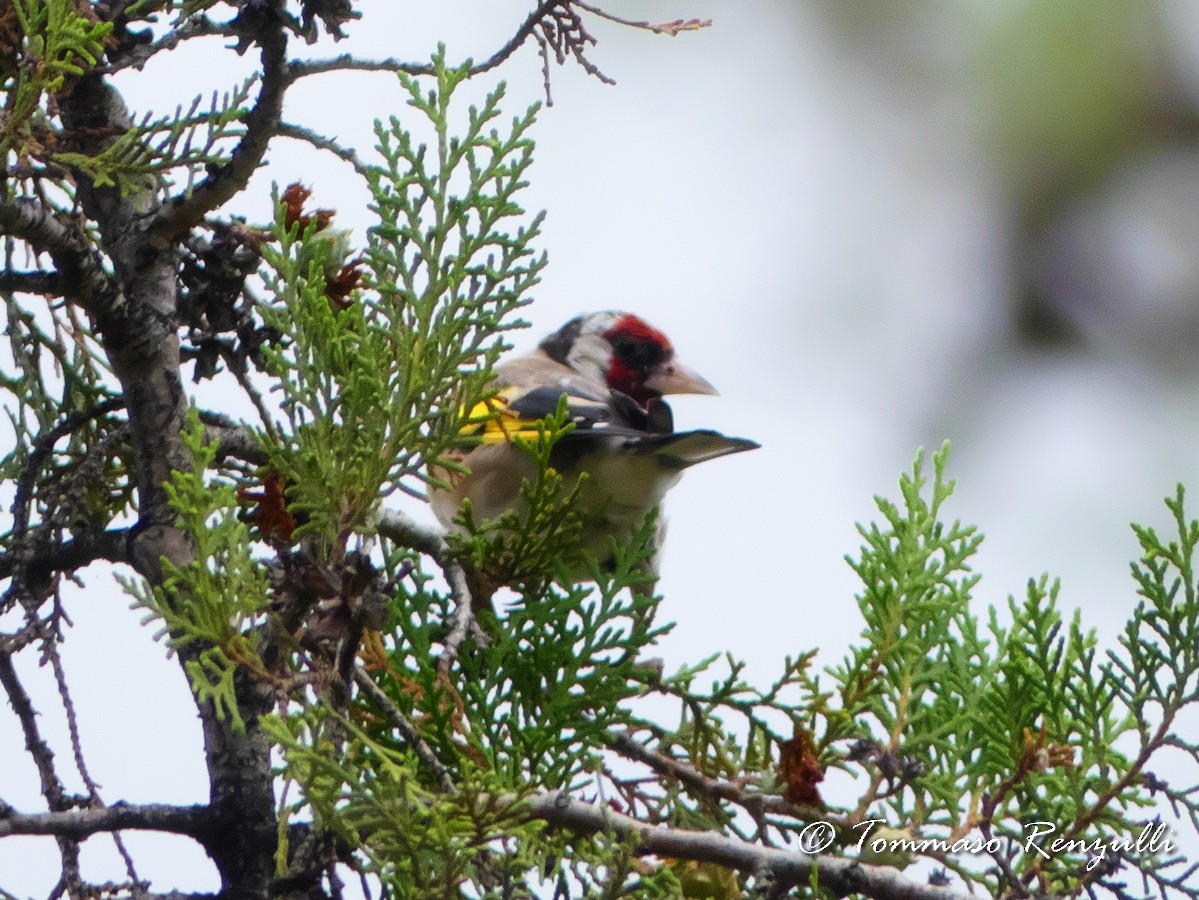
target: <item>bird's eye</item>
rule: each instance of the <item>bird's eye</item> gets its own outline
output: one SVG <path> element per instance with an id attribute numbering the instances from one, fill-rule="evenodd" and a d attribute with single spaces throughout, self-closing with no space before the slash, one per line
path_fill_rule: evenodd
<path id="1" fill-rule="evenodd" d="M 662 360 L 666 354 L 662 347 L 652 342 L 638 339 L 630 336 L 617 334 L 611 338 L 614 354 L 627 366 L 635 370 L 647 370 Z"/>

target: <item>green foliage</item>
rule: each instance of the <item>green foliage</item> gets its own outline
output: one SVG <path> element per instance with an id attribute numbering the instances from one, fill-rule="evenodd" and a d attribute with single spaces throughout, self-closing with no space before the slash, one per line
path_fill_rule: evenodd
<path id="1" fill-rule="evenodd" d="M 274 271 L 268 283 L 276 302 L 261 308 L 263 319 L 283 335 L 283 342 L 268 351 L 268 371 L 279 380 L 285 421 L 265 443 L 273 467 L 290 481 L 289 499 L 308 519 L 304 532 L 336 547 L 364 526 L 379 500 L 397 489 L 412 493 L 430 477 L 426 467 L 452 465 L 444 455 L 462 442 L 458 433 L 467 412 L 486 396 L 494 362 L 505 347 L 501 335 L 518 324 L 509 318 L 523 304 L 545 261 L 532 255 L 541 216 L 509 233 L 509 220 L 524 215 L 515 198 L 531 160 L 532 143 L 527 135 L 536 110 L 514 121 L 506 136 L 488 127 L 497 117 L 502 86 L 478 110 L 471 108 L 465 137 L 449 137 L 449 102 L 466 72 L 446 68 L 438 55 L 437 89 L 427 97 L 407 78 L 412 107 L 425 116 L 436 137 L 435 159 L 396 121 L 378 130 L 384 165 L 369 173 L 379 224 L 372 229 L 365 261 L 369 274 L 365 287 L 344 304 L 330 300 L 329 281 L 347 264 L 346 236 L 313 223 L 301 233 L 298 223 L 288 229 L 281 208 L 276 230 L 282 250 L 266 252 Z"/>
<path id="2" fill-rule="evenodd" d="M 1099 654 L 1094 633 L 1083 629 L 1080 612 L 1066 625 L 1058 608 L 1058 589 L 1045 578 L 1029 582 L 1023 603 L 1010 600 L 1006 627 L 993 609 L 985 632 L 969 611 L 970 592 L 978 581 L 968 562 L 981 539 L 972 528 L 942 524 L 937 515 L 954 486 L 944 478 L 947 449 L 935 455 L 932 485 L 927 485 L 918 460 L 911 474 L 901 479 L 902 506 L 878 500 L 885 525 L 860 529 L 866 543 L 853 567 L 864 583 L 859 602 L 866 624 L 862 642 L 832 674 L 841 707 L 823 709 L 822 756 L 858 774 L 863 791 L 843 820 L 847 844 L 858 843 L 868 821 L 885 823 L 905 838 L 943 841 L 925 850 L 970 881 L 982 881 L 995 896 L 1036 884 L 1062 893 L 1104 883 L 1122 865 L 1136 868 L 1149 883 L 1176 886 L 1167 846 L 1114 846 L 1113 841 L 1135 841 L 1153 822 L 1151 791 L 1161 790 L 1194 817 L 1193 791 L 1172 791 L 1147 772 L 1148 763 L 1170 745 L 1199 749 L 1168 731 L 1183 707 L 1199 699 L 1194 666 L 1197 640 L 1193 560 L 1199 525 L 1184 518 L 1181 492 L 1168 504 L 1175 517 L 1179 539 L 1165 545 L 1151 529 L 1136 528 L 1146 555 L 1133 568 L 1143 597 L 1122 640 L 1126 653 Z M 987 852 L 948 854 L 946 846 L 971 835 Z M 1035 843 L 1053 852 L 1026 849 L 1038 822 L 1053 825 Z"/>
<path id="3" fill-rule="evenodd" d="M 75 310 L 65 307 L 38 314 L 25 307 L 14 295 L 1 296 L 6 324 L 7 349 L 13 362 L 13 375 L 0 372 L 0 390 L 4 412 L 15 438 L 11 451 L 0 462 L 0 478 L 15 481 L 29 478 L 33 486 L 72 483 L 77 490 L 47 490 L 33 506 L 60 525 L 85 521 L 106 524 L 128 506 L 129 482 L 118 459 L 117 426 L 108 420 L 90 421 L 64 435 L 69 441 L 61 453 L 43 453 L 37 471 L 26 471 L 26 467 L 35 462 L 35 445 L 46 438 L 65 418 L 94 409 L 112 396 L 105 380 L 106 368 L 95 342 L 87 336 Z M 78 490 L 94 494 L 86 505 L 90 513 L 79 520 L 74 515 L 80 508 Z M 60 334 L 77 333 L 78 340 L 61 341 Z"/>
<path id="4" fill-rule="evenodd" d="M 116 186 L 126 196 L 154 188 L 167 173 L 183 167 L 186 174 L 186 187 L 190 188 L 197 175 L 226 162 L 231 148 L 244 132 L 242 122 L 249 109 L 251 95 L 257 76 L 252 76 L 234 90 L 220 97 L 214 92 L 208 108 L 201 111 L 202 97 L 196 96 L 186 113 L 181 106 L 171 115 L 154 118 L 148 113 L 140 124 L 123 132 L 98 155 L 92 156 L 72 152 L 54 153 L 53 160 L 77 169 L 90 179 L 96 187 Z"/>
<path id="5" fill-rule="evenodd" d="M 453 897 L 460 882 L 476 877 L 480 858 L 492 858 L 486 851 L 493 842 L 504 840 L 505 852 L 496 856 L 495 863 L 521 873 L 532 864 L 531 845 L 543 828 L 527 820 L 504 794 L 503 785 L 495 783 L 483 770 L 464 771 L 455 794 L 437 793 L 422 785 L 406 753 L 374 739 L 356 723 L 318 707 L 302 718 L 268 720 L 264 726 L 284 752 L 289 778 L 304 786 L 304 796 L 320 824 L 352 845 L 363 848 L 367 866 L 396 897 Z"/>
<path id="6" fill-rule="evenodd" d="M 557 860 L 558 876 L 575 886 L 609 884 L 634 862 L 633 849 L 607 839 L 580 840 L 546 832 L 522 812 L 518 798 L 545 788 L 582 788 L 597 776 L 608 734 L 629 716 L 628 704 L 643 693 L 647 672 L 642 655 L 667 629 L 653 624 L 659 600 L 626 589 L 644 580 L 639 568 L 651 531 L 643 528 L 635 545 L 618 555 L 616 571 L 593 588 L 548 589 L 544 595 L 511 605 L 492 628 L 489 642 L 464 646 L 455 658 L 438 644 L 438 623 L 452 618 L 449 598 L 422 578 L 396 600 L 394 621 L 384 634 L 387 656 L 374 677 L 406 718 L 419 724 L 420 737 L 456 786 L 455 793 L 440 792 L 410 741 L 396 730 L 388 712 L 360 693 L 345 718 L 334 714 L 327 705 L 313 704 L 270 727 L 287 755 L 289 777 L 297 779 L 322 824 L 366 849 L 366 868 L 399 896 L 447 896 L 460 881 L 523 885 L 533 872 L 550 878 L 545 860 Z M 657 873 L 650 883 L 672 883 L 670 875 Z M 640 896 L 668 896 L 659 888 Z"/>
<path id="7" fill-rule="evenodd" d="M 216 445 L 205 443 L 203 427 L 193 413 L 191 429 L 185 433 L 185 442 L 193 454 L 194 468 L 191 472 L 175 471 L 172 482 L 166 486 L 181 529 L 195 545 L 195 561 L 178 567 L 163 559 L 164 577 L 162 585 L 152 585 L 140 579 L 123 579 L 123 586 L 135 599 L 134 606 L 146 609 L 150 619 L 160 620 L 173 650 L 189 649 L 186 667 L 194 693 L 202 701 L 212 703 L 220 716 L 230 718 L 239 729 L 244 728 L 235 692 L 235 675 L 239 666 L 245 666 L 260 679 L 269 677 L 258 653 L 259 631 L 268 602 L 268 584 L 264 568 L 252 557 L 249 529 L 236 515 L 236 493 L 231 485 L 206 482 L 204 473 L 215 457 Z"/>
<path id="8" fill-rule="evenodd" d="M 423 786 L 409 755 L 391 741 L 376 739 L 355 721 L 332 714 L 327 708 L 311 708 L 304 717 L 267 719 L 263 728 L 283 750 L 287 777 L 304 786 L 305 803 L 295 803 L 287 811 L 299 815 L 306 802 L 319 824 L 350 845 L 363 848 L 363 870 L 375 876 L 390 896 L 437 899 L 461 895 L 463 885 L 487 885 L 482 897 L 533 897 L 529 884 L 542 880 L 558 885 L 559 896 L 614 897 L 613 888 L 639 875 L 639 898 L 677 897 L 677 882 L 670 871 L 648 872 L 637 861 L 634 847 L 599 835 L 588 839 L 546 829 L 544 823 L 529 818 L 519 799 L 507 779 L 466 761 L 457 773 L 455 792 L 438 792 Z"/>
<path id="9" fill-rule="evenodd" d="M 469 561 L 471 569 L 491 583 L 512 586 L 528 600 L 542 597 L 552 582 L 569 583 L 574 573 L 587 570 L 596 563 L 587 556 L 583 543 L 584 530 L 588 524 L 579 509 L 579 496 L 586 479 L 585 472 L 568 490 L 563 479 L 549 464 L 554 443 L 574 429 L 564 396 L 555 414 L 537 423 L 533 436 L 515 435 L 512 442 L 531 459 L 533 476 L 523 481 L 520 491 L 521 505 L 492 520 L 476 521 L 469 499 L 465 502 L 456 522 L 461 531 L 446 535 L 456 555 Z M 652 522 L 647 524 L 647 535 L 652 535 Z"/>
<path id="10" fill-rule="evenodd" d="M 75 0 L 12 0 L 23 38 L 20 63 L 11 70 L 0 69 L 0 87 L 10 98 L 0 132 L 0 157 L 12 152 L 26 153 L 31 136 L 30 123 L 45 96 L 53 96 L 63 89 L 68 80 L 83 74 L 86 69 L 95 66 L 103 51 L 105 39 L 112 31 L 112 23 L 100 22 L 80 11 L 88 9 Z"/>
<path id="11" fill-rule="evenodd" d="M 1146 886 L 1199 897 L 1193 871 L 1176 873 L 1154 846 L 1123 845 L 1152 827 L 1159 797 L 1199 827 L 1199 786 L 1172 787 L 1153 773 L 1164 751 L 1199 761 L 1199 747 L 1179 726 L 1199 698 L 1199 524 L 1185 516 L 1182 489 L 1168 502 L 1174 535 L 1136 526 L 1143 557 L 1131 567 L 1141 599 L 1115 649 L 1103 650 L 1078 613 L 1064 615 L 1056 582 L 1041 576 L 1002 609 L 975 614 L 977 529 L 943 518 L 954 488 L 943 447 L 925 475 L 923 453 L 900 479 L 898 501 L 877 498 L 878 523 L 858 527 L 863 546 L 848 562 L 860 580 L 861 637 L 838 664 L 821 670 L 816 652 L 799 648 L 765 688 L 750 682 L 744 662 L 720 654 L 669 673 L 651 654 L 666 631 L 646 568 L 655 533 L 652 517 L 624 545 L 612 542 L 610 572 L 590 558 L 578 501 L 586 480 L 567 485 L 550 464 L 552 446 L 572 429 L 565 407 L 514 439 L 530 461 L 520 507 L 486 522 L 465 508 L 447 540 L 371 541 L 382 501 L 450 478 L 491 395 L 492 370 L 546 260 L 532 248 L 542 222 L 517 203 L 531 164 L 535 108 L 501 127 L 502 86 L 460 115 L 457 98 L 467 74 L 437 53 L 431 82 L 401 76 L 411 115 L 376 124 L 380 164 L 365 169 L 376 222 L 360 255 L 349 232 L 279 202 L 256 314 L 269 341 L 230 355 L 263 421 L 256 437 L 300 527 L 294 535 L 253 533 L 238 515 L 234 481 L 249 475 L 221 460 L 195 419 L 185 436 L 194 464 L 166 486 L 195 561 L 164 566 L 162 584 L 125 583 L 183 659 L 196 696 L 243 729 L 238 693 L 247 678 L 276 690 L 286 706 L 262 724 L 287 761 L 281 777 L 296 788 L 281 805 L 279 875 L 286 875 L 288 821 L 305 817 L 357 850 L 356 863 L 395 897 L 530 896 L 540 887 L 562 896 L 729 896 L 758 886 L 754 873 L 736 875 L 691 861 L 656 864 L 642 860 L 635 842 L 549 829 L 528 815 L 528 799 L 547 789 L 586 794 L 649 822 L 734 835 L 748 842 L 794 843 L 814 821 L 829 822 L 834 840 L 824 851 L 904 868 L 923 856 L 994 896 L 1113 890 L 1134 871 Z M 0 476 L 16 481 L 25 522 L 4 538 L 7 551 L 33 527 L 99 532 L 129 508 L 131 490 L 103 359 L 70 304 L 33 314 L 10 295 L 5 301 L 14 372 L 0 382 L 18 444 L 0 464 Z M 94 157 L 60 153 L 55 161 L 128 195 L 222 162 L 241 133 L 253 82 L 220 99 L 142 121 Z M 11 101 L 0 148 L 22 153 L 42 103 L 98 59 L 106 33 L 68 0 L 19 0 L 30 65 L 4 73 Z M 257 394 L 250 378 L 260 350 L 279 415 Z M 207 0 L 130 6 L 183 16 L 214 6 Z M 387 598 L 387 619 L 356 617 L 369 598 Z M 1051 823 L 1035 851 L 1027 844 L 1031 823 Z M 265 542 L 278 559 L 255 558 Z"/>
<path id="12" fill-rule="evenodd" d="M 451 795 L 441 792 L 409 736 L 397 731 L 389 712 L 359 693 L 346 717 L 335 716 L 326 705 L 309 705 L 272 727 L 284 745 L 289 767 L 322 823 L 367 849 L 368 870 L 400 896 L 445 896 L 459 882 L 522 885 L 550 859 L 558 861 L 556 878 L 576 891 L 621 883 L 632 876 L 636 849 L 602 838 L 581 841 L 546 833 L 522 813 L 518 798 L 542 789 L 577 789 L 590 783 L 603 768 L 603 748 L 655 672 L 642 656 L 670 627 L 654 624 L 660 600 L 645 593 L 644 561 L 653 549 L 654 521 L 645 522 L 627 546 L 614 547 L 613 572 L 594 571 L 595 587 L 554 585 L 562 563 L 555 549 L 579 534 L 573 496 L 547 464 L 554 440 L 565 430 L 565 409 L 540 425 L 537 440 L 525 446 L 541 475 L 525 489 L 528 511 L 483 524 L 465 539 L 457 552 L 481 562 L 503 558 L 509 574 L 521 576 L 521 597 L 491 619 L 487 638 L 450 650 L 441 624 L 456 620 L 453 595 L 419 574 L 410 583 L 397 578 L 392 620 L 381 638 L 386 651 L 373 676 L 405 719 L 419 724 L 420 740 L 457 788 Z M 652 873 L 642 896 L 668 896 L 675 879 L 669 872 Z M 384 545 L 388 571 L 398 572 L 411 553 L 407 547 Z M 336 760 L 328 751 L 340 737 L 345 743 Z"/>

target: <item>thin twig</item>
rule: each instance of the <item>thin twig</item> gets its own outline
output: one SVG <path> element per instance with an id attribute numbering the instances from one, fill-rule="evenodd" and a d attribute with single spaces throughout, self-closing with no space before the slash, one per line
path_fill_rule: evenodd
<path id="1" fill-rule="evenodd" d="M 675 20 L 666 23 L 654 24 L 644 20 L 634 20 L 626 19 L 579 0 L 571 0 L 573 5 L 606 20 L 629 27 L 650 31 L 656 34 L 665 34 L 671 36 L 676 36 L 683 31 L 695 31 L 712 26 L 712 19 L 702 19 Z"/>
<path id="2" fill-rule="evenodd" d="M 343 54 L 337 57 L 323 60 L 293 61 L 288 66 L 288 80 L 291 84 L 304 77 L 338 71 L 386 72 L 390 73 L 403 72 L 412 76 L 434 74 L 433 65 L 426 63 L 418 64 L 406 62 L 393 58 L 377 60 L 368 60 L 355 57 L 350 54 Z"/>
<path id="3" fill-rule="evenodd" d="M 400 72 L 415 76 L 434 75 L 434 67 L 428 63 L 411 63 L 392 58 L 373 60 L 357 58 L 348 53 L 337 57 L 323 60 L 292 61 L 288 68 L 288 81 L 293 82 L 301 78 L 333 71 Z M 471 66 L 469 75 L 478 75 L 495 68 L 508 59 L 538 28 L 542 20 L 553 8 L 561 5 L 568 6 L 571 0 L 542 0 L 507 42 L 490 57 L 482 62 Z"/>
<path id="4" fill-rule="evenodd" d="M 182 42 L 196 38 L 209 37 L 237 37 L 237 32 L 230 24 L 214 23 L 203 15 L 187 20 L 183 25 L 168 32 L 156 41 L 148 44 L 141 44 L 132 48 L 123 56 L 111 61 L 106 65 L 98 66 L 97 71 L 107 74 L 112 74 L 131 67 L 141 70 L 148 61 L 160 52 L 175 50 Z"/>
<path id="5" fill-rule="evenodd" d="M 458 656 L 462 644 L 469 634 L 482 647 L 490 640 L 475 619 L 473 598 L 467 575 L 461 563 L 454 558 L 442 534 L 434 529 L 421 526 L 409 517 L 395 510 L 382 510 L 377 525 L 379 534 L 402 546 L 408 547 L 431 557 L 441 568 L 446 579 L 455 608 L 449 623 L 450 627 L 438 665 L 439 670 L 444 676 Z"/>
<path id="6" fill-rule="evenodd" d="M 99 792 L 99 788 L 91 775 L 84 756 L 76 711 L 70 693 L 56 637 L 51 635 L 43 644 L 43 655 L 49 659 L 68 726 L 69 737 L 76 769 L 87 791 L 91 806 L 102 808 L 104 804 Z M 139 880 L 134 862 L 119 832 L 114 831 L 111 836 L 117 851 L 124 863 L 131 882 L 138 884 Z"/>
<path id="7" fill-rule="evenodd" d="M 764 817 L 766 813 L 802 820 L 816 818 L 820 814 L 814 810 L 805 811 L 797 808 L 780 795 L 751 792 L 733 782 L 710 778 L 688 763 L 650 749 L 634 738 L 629 731 L 609 734 L 609 746 L 622 756 L 647 766 L 658 775 L 677 780 L 708 802 L 730 802 L 744 809 L 754 821 L 761 835 L 765 836 L 767 823 Z"/>
<path id="8" fill-rule="evenodd" d="M 351 165 L 360 176 L 366 178 L 368 174 L 368 168 L 353 150 L 342 146 L 337 142 L 305 127 L 281 121 L 276 132 L 281 136 L 305 142 L 318 149 L 329 152 Z"/>
<path id="9" fill-rule="evenodd" d="M 26 749 L 32 758 L 40 778 L 42 794 L 52 814 L 64 815 L 71 803 L 55 769 L 53 751 L 41 736 L 37 721 L 37 713 L 14 668 L 10 654 L 0 651 L 0 684 L 4 689 L 24 733 Z M 58 888 L 72 886 L 79 880 L 79 849 L 78 840 L 66 834 L 55 834 L 63 866 Z M 0 836 L 4 836 L 6 828 L 19 817 L 0 818 Z"/>
<path id="10" fill-rule="evenodd" d="M 411 747 L 419 759 L 436 779 L 444 792 L 448 794 L 454 794 L 458 791 L 448 770 L 438 759 L 433 750 L 423 738 L 417 729 L 366 672 L 356 668 L 354 675 L 354 681 L 358 686 L 383 712 L 404 741 Z"/>

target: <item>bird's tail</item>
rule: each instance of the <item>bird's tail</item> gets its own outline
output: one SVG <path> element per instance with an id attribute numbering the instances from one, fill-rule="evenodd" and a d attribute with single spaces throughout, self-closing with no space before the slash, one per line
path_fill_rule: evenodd
<path id="1" fill-rule="evenodd" d="M 654 436 L 639 439 L 644 449 L 652 451 L 664 467 L 677 470 L 681 470 L 708 460 L 731 454 L 758 448 L 759 444 L 751 440 L 727 436 L 712 430 L 696 430 Z"/>

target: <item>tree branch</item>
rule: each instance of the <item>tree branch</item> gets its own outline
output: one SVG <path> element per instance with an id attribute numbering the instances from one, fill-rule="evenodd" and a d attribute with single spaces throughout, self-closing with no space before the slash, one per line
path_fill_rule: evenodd
<path id="1" fill-rule="evenodd" d="M 31 198 L 19 198 L 11 202 L 0 202 L 0 233 L 11 235 L 29 244 L 35 252 L 48 254 L 58 268 L 59 289 L 56 293 L 78 303 L 98 318 L 120 303 L 120 294 L 114 281 L 109 277 L 84 236 L 58 219 L 50 209 Z"/>
<path id="2" fill-rule="evenodd" d="M 411 746 L 419 759 L 434 776 L 445 793 L 454 794 L 457 790 L 448 770 L 440 761 L 433 750 L 424 740 L 416 728 L 391 700 L 385 692 L 361 668 L 354 671 L 354 680 L 357 685 L 383 712 L 404 741 Z"/>
<path id="3" fill-rule="evenodd" d="M 417 64 L 390 58 L 379 60 L 365 60 L 346 54 L 325 60 L 294 61 L 290 64 L 288 77 L 290 81 L 309 76 L 335 71 L 400 72 L 416 76 L 434 74 L 433 66 L 427 63 Z M 505 61 L 534 34 L 544 17 L 557 6 L 569 6 L 572 0 L 542 0 L 521 25 L 510 40 L 486 60 L 471 67 L 469 72 L 471 76 L 483 73 L 497 67 Z"/>
<path id="4" fill-rule="evenodd" d="M 626 759 L 638 762 L 648 767 L 658 775 L 676 780 L 705 800 L 714 803 L 722 801 L 733 803 L 743 808 L 757 820 L 765 813 L 795 817 L 801 812 L 780 795 L 749 792 L 736 783 L 709 777 L 688 763 L 650 749 L 635 738 L 627 731 L 609 734 L 609 746 Z"/>
<path id="5" fill-rule="evenodd" d="M 367 174 L 367 168 L 353 150 L 343 147 L 333 139 L 327 138 L 305 127 L 285 122 L 281 122 L 276 130 L 278 135 L 307 143 L 314 147 L 331 153 L 352 166 L 358 174 L 365 178 Z"/>
<path id="6" fill-rule="evenodd" d="M 0 555 L 0 578 L 10 577 L 21 563 L 25 564 L 29 576 L 35 580 L 48 576 L 52 572 L 66 572 L 84 567 L 98 560 L 129 563 L 128 548 L 129 529 L 116 529 L 108 531 L 82 533 L 76 538 L 61 542 L 52 542 L 35 548 L 27 554 L 23 560 L 18 560 L 12 552 Z"/>
<path id="7" fill-rule="evenodd" d="M 453 564 L 450 554 L 450 549 L 441 532 L 435 528 L 422 525 L 403 513 L 395 510 L 381 509 L 378 515 L 377 525 L 379 534 L 398 544 L 412 549 L 429 556 L 443 568 Z"/>
<path id="8" fill-rule="evenodd" d="M 206 426 L 206 440 L 219 442 L 220 446 L 217 458 L 218 462 L 226 457 L 232 457 L 253 465 L 264 465 L 267 461 L 266 455 L 250 430 L 244 426 L 221 414 L 201 410 L 199 414 L 201 422 Z"/>
<path id="9" fill-rule="evenodd" d="M 776 897 L 784 894 L 786 889 L 815 881 L 834 896 L 859 893 L 878 900 L 973 900 L 971 895 L 945 887 L 916 883 L 894 867 L 863 864 L 851 859 L 825 857 L 753 844 L 711 832 L 649 825 L 615 811 L 574 799 L 564 792 L 552 791 L 525 800 L 532 817 L 584 835 L 609 834 L 623 840 L 636 840 L 636 853 L 709 863 L 748 873 L 773 883 Z"/>
<path id="10" fill-rule="evenodd" d="M 169 31 L 159 39 L 150 43 L 140 43 L 128 48 L 124 53 L 109 61 L 107 65 L 99 69 L 105 74 L 112 74 L 131 67 L 141 70 L 150 59 L 161 52 L 174 50 L 183 42 L 194 38 L 215 36 L 234 37 L 238 34 L 230 24 L 216 23 L 201 15 L 187 21 L 179 27 Z"/>
<path id="11" fill-rule="evenodd" d="M 337 57 L 323 60 L 297 61 L 293 60 L 288 67 L 288 83 L 293 83 L 301 78 L 335 71 L 396 72 L 403 72 L 410 75 L 431 75 L 435 71 L 430 63 L 417 64 L 390 58 L 379 60 L 368 60 L 355 57 L 350 54 L 343 54 Z"/>
<path id="12" fill-rule="evenodd" d="M 65 291 L 63 278 L 58 272 L 34 271 L 23 272 L 11 271 L 0 271 L 0 292 L 7 293 L 19 293 L 48 296 L 63 296 Z"/>
<path id="13" fill-rule="evenodd" d="M 473 66 L 470 71 L 471 75 L 480 74 L 496 67 L 509 58 L 528 38 L 534 34 L 544 18 L 556 7 L 560 6 L 566 8 L 570 6 L 571 0 L 542 0 L 534 10 L 526 19 L 510 40 L 491 57 L 480 64 Z"/>
<path id="14" fill-rule="evenodd" d="M 377 524 L 379 534 L 403 546 L 408 547 L 431 557 L 443 571 L 455 606 L 455 611 L 450 621 L 450 632 L 446 638 L 439 668 L 446 673 L 453 660 L 457 658 L 461 646 L 469 632 L 480 646 L 486 646 L 489 639 L 477 623 L 474 613 L 474 602 L 467 574 L 461 563 L 454 558 L 442 534 L 435 529 L 422 526 L 403 513 L 386 509 L 380 511 Z"/>
<path id="15" fill-rule="evenodd" d="M 216 209 L 243 190 L 262 161 L 271 140 L 278 132 L 286 90 L 290 83 L 286 58 L 287 38 L 282 22 L 272 21 L 259 28 L 255 38 L 261 46 L 262 72 L 262 86 L 254 107 L 246 117 L 244 136 L 227 163 L 214 171 L 192 190 L 177 196 L 164 204 L 149 232 L 165 242 L 173 242 L 183 233 L 201 222 L 208 213 Z"/>
<path id="16" fill-rule="evenodd" d="M 20 723 L 25 739 L 25 745 L 39 774 L 41 791 L 51 811 L 48 815 L 61 814 L 72 803 L 55 769 L 53 752 L 41 736 L 37 721 L 37 713 L 13 666 L 11 656 L 8 652 L 0 652 L 0 683 L 8 696 L 9 702 Z M 77 879 L 79 872 L 79 851 L 78 842 L 65 835 L 56 835 L 61 860 L 63 879 Z M 5 825 L 0 820 L 0 830 Z"/>
<path id="17" fill-rule="evenodd" d="M 213 828 L 213 819 L 210 808 L 204 805 L 176 806 L 165 804 L 132 805 L 118 803 L 107 807 L 32 814 L 13 814 L 0 817 L 0 838 L 17 835 L 31 835 L 52 836 L 78 841 L 98 833 L 112 833 L 124 830 L 149 830 L 184 835 L 199 839 L 205 836 Z"/>

